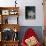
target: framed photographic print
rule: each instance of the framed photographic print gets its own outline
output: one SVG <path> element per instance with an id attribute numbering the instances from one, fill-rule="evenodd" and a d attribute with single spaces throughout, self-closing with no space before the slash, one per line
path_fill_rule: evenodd
<path id="1" fill-rule="evenodd" d="M 2 10 L 2 15 L 9 15 L 9 10 Z"/>
<path id="2" fill-rule="evenodd" d="M 25 9 L 25 18 L 28 19 L 35 19 L 36 17 L 36 15 L 35 10 L 36 12 L 35 6 L 26 6 Z"/>

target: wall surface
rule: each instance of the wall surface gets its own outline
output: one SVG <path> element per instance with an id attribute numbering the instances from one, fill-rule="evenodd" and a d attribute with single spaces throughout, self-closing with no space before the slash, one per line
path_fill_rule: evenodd
<path id="1" fill-rule="evenodd" d="M 35 0 L 17 0 L 18 5 L 16 6 L 19 6 L 19 16 L 20 14 L 19 18 L 19 22 L 20 26 L 43 26 L 43 9 L 42 2 L 44 1 L 40 0 L 39 1 Z M 36 8 L 36 19 L 34 20 L 30 20 L 32 19 L 26 20 L 25 17 L 25 6 L 35 6 Z M 6 6 L 5 7 L 15 6 L 15 5 L 14 1 L 16 0 L 8 0 L 10 1 L 6 0 L 0 0 L 0 6 L 2 7 Z"/>

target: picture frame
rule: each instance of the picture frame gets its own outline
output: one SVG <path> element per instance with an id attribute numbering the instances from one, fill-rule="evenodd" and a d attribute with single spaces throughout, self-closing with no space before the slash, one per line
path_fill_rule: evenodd
<path id="1" fill-rule="evenodd" d="M 2 10 L 2 15 L 9 15 L 9 10 Z"/>
<path id="2" fill-rule="evenodd" d="M 36 10 L 35 6 L 25 6 L 25 18 L 28 19 L 35 19 L 36 17 Z"/>

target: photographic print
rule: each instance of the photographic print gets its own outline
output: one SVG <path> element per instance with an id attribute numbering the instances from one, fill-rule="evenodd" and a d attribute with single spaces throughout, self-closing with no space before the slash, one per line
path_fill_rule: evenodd
<path id="1" fill-rule="evenodd" d="M 2 10 L 2 15 L 9 15 L 9 10 Z"/>
<path id="2" fill-rule="evenodd" d="M 25 18 L 28 19 L 35 19 L 36 16 L 35 11 L 35 6 L 26 6 L 25 9 Z"/>

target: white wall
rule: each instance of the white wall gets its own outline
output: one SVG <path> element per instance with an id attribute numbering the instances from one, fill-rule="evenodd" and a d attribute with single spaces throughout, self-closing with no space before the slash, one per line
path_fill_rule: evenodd
<path id="1" fill-rule="evenodd" d="M 20 8 L 19 11 L 19 16 L 20 14 L 19 19 L 19 24 L 22 26 L 43 26 L 43 11 L 42 0 L 17 0 L 19 8 Z M 35 6 L 36 8 L 36 19 L 35 20 L 31 20 L 30 18 L 30 20 L 26 20 L 25 17 L 25 6 Z M 14 1 L 16 0 L 0 0 L 0 6 L 3 6 L 1 7 L 6 6 L 6 7 L 9 6 L 14 6 L 15 5 Z"/>

